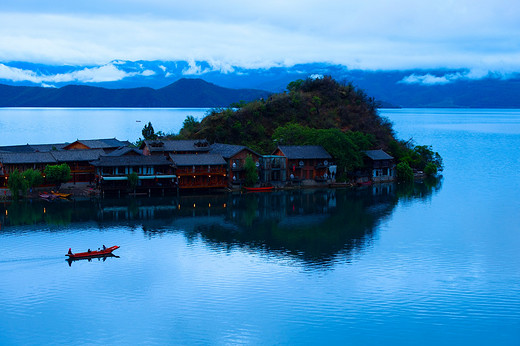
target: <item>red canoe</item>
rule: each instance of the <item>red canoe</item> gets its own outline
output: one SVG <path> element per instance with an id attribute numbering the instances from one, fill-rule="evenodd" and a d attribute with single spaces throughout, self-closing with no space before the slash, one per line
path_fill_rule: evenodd
<path id="1" fill-rule="evenodd" d="M 275 188 L 272 186 L 268 186 L 270 187 L 244 187 L 245 190 L 249 192 L 258 192 L 267 191 L 271 191 Z"/>
<path id="2" fill-rule="evenodd" d="M 96 257 L 100 257 L 109 255 L 115 250 L 119 248 L 119 246 L 113 246 L 103 250 L 86 252 L 76 253 L 69 253 L 65 255 L 69 257 L 69 259 L 83 258 Z"/>

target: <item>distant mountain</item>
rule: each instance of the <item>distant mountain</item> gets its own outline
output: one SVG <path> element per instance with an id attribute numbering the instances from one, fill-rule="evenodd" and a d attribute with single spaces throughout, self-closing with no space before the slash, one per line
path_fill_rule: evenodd
<path id="1" fill-rule="evenodd" d="M 189 79 L 183 78 L 163 88 L 153 89 L 149 87 L 121 89 L 112 89 L 81 85 L 69 85 L 59 88 L 52 88 L 0 85 L 0 107 L 226 107 L 233 103 L 243 101 L 249 101 L 269 96 L 269 92 L 260 90 L 248 89 L 231 89 L 218 86 L 200 79 Z"/>
<path id="2" fill-rule="evenodd" d="M 346 66 L 323 63 L 313 63 L 263 68 L 250 68 L 200 61 L 114 61 L 104 65 L 94 66 L 57 66 L 18 62 L 0 63 L 0 83 L 13 86 L 27 86 L 64 87 L 70 84 L 105 88 L 103 94 L 111 96 L 110 102 L 122 98 L 131 103 L 148 104 L 152 106 L 166 102 L 182 102 L 188 104 L 201 106 L 200 102 L 204 101 L 206 105 L 223 104 L 230 99 L 221 100 L 199 79 L 200 86 L 194 87 L 191 93 L 186 93 L 183 97 L 165 96 L 162 89 L 175 90 L 169 85 L 184 78 L 199 78 L 224 88 L 237 89 L 254 89 L 253 95 L 260 90 L 266 90 L 270 92 L 282 92 L 291 81 L 322 76 L 330 76 L 341 82 L 351 82 L 356 86 L 365 90 L 368 95 L 375 98 L 384 106 L 417 107 L 520 108 L 520 73 L 476 75 L 467 69 L 438 69 L 391 71 L 374 71 L 350 69 Z M 61 90 L 66 97 L 71 93 L 86 93 L 97 100 L 96 92 L 77 89 Z M 43 98 L 55 92 L 41 90 L 36 93 Z M 230 95 L 228 91 L 220 90 L 217 95 Z M 1 90 L 0 100 L 5 97 L 6 90 Z M 27 89 L 26 92 L 32 97 L 34 92 Z M 251 99 L 241 95 L 238 99 Z M 98 101 L 109 102 L 109 98 Z M 234 102 L 238 98 L 230 97 Z M 181 95 L 178 90 L 174 95 Z M 137 86 L 143 87 L 138 89 L 133 89 Z M 109 92 L 107 90 L 120 90 Z"/>

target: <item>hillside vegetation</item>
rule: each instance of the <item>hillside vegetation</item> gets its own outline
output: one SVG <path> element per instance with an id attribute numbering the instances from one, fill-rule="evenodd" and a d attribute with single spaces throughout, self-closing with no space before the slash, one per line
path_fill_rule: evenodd
<path id="1" fill-rule="evenodd" d="M 192 117 L 187 118 L 177 138 L 192 139 L 206 139 L 211 143 L 215 142 L 245 145 L 256 151 L 269 154 L 279 145 L 322 145 L 337 161 L 339 172 L 351 172 L 362 165 L 362 150 L 383 149 L 408 166 L 422 170 L 429 163 L 435 160 L 436 169 L 442 169 L 442 160 L 430 147 L 420 146 L 414 147 L 412 143 L 396 140 L 392 126 L 388 119 L 379 116 L 375 100 L 351 84 L 342 84 L 329 77 L 315 79 L 299 80 L 289 83 L 286 92 L 271 95 L 267 98 L 247 103 L 236 104 L 231 108 L 214 109 L 200 122 Z"/>
<path id="2" fill-rule="evenodd" d="M 234 104 L 237 108 L 213 109 L 200 123 L 188 118 L 180 134 L 183 138 L 205 138 L 211 142 L 219 142 L 233 144 L 242 144 L 262 152 L 269 152 L 275 149 L 276 145 L 271 139 L 276 129 L 290 124 L 296 124 L 314 129 L 338 129 L 344 133 L 358 131 L 372 137 L 373 145 L 384 147 L 394 138 L 391 123 L 378 115 L 376 103 L 361 90 L 357 89 L 351 84 L 342 85 L 329 77 L 318 79 L 298 80 L 289 84 L 287 92 L 274 94 L 268 98 L 238 105 Z"/>

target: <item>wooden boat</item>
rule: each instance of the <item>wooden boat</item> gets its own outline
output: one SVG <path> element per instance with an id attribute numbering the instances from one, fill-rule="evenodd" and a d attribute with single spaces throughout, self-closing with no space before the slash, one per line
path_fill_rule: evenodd
<path id="1" fill-rule="evenodd" d="M 260 192 L 271 191 L 275 188 L 273 186 L 270 186 L 266 187 L 244 187 L 244 189 L 248 192 Z"/>
<path id="2" fill-rule="evenodd" d="M 106 256 L 111 255 L 113 251 L 119 248 L 119 246 L 113 246 L 102 250 L 97 250 L 78 253 L 71 253 L 69 248 L 69 253 L 65 254 L 70 258 L 68 259 L 88 258 L 97 257 L 102 257 Z"/>
<path id="3" fill-rule="evenodd" d="M 61 198 L 69 198 L 72 194 L 61 193 L 57 192 L 51 191 L 51 194 Z"/>

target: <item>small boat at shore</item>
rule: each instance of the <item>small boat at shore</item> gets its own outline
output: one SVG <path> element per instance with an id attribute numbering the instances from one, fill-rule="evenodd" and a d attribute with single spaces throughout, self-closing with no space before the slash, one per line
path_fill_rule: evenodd
<path id="1" fill-rule="evenodd" d="M 72 194 L 68 193 L 69 194 L 65 193 L 62 193 L 51 191 L 51 194 L 57 197 L 63 198 L 67 199 L 65 198 L 70 198 Z"/>
<path id="2" fill-rule="evenodd" d="M 113 251 L 119 248 L 119 246 L 114 246 L 100 250 L 89 251 L 85 252 L 77 253 L 72 253 L 70 249 L 69 248 L 69 252 L 65 255 L 69 257 L 69 259 L 89 258 L 98 257 L 102 257 L 111 255 Z"/>
<path id="3" fill-rule="evenodd" d="M 244 187 L 244 189 L 248 192 L 262 192 L 271 191 L 275 188 L 273 186 L 270 186 L 266 187 Z"/>

